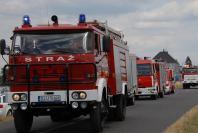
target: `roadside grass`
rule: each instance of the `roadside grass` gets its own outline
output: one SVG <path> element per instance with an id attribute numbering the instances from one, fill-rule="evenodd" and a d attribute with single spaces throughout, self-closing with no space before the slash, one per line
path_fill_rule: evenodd
<path id="1" fill-rule="evenodd" d="M 178 81 L 175 83 L 175 88 L 178 89 L 182 89 L 183 87 L 182 83 Z"/>
<path id="2" fill-rule="evenodd" d="M 11 116 L 7 117 L 0 117 L 0 122 L 12 120 L 14 118 Z"/>
<path id="3" fill-rule="evenodd" d="M 186 113 L 172 125 L 166 129 L 163 133 L 198 133 L 198 105 L 194 107 L 191 110 Z"/>

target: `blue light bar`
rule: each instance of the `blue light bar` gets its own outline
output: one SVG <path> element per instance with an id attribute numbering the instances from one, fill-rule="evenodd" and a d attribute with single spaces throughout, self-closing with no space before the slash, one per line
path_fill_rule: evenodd
<path id="1" fill-rule="evenodd" d="M 23 24 L 26 25 L 30 25 L 30 17 L 28 15 L 24 15 L 26 16 L 23 16 Z"/>
<path id="2" fill-rule="evenodd" d="M 79 23 L 85 23 L 86 22 L 86 18 L 85 14 L 80 14 L 79 19 Z"/>

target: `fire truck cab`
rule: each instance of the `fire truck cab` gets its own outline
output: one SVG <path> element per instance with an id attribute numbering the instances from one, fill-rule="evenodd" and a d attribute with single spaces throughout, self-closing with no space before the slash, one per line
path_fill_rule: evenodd
<path id="1" fill-rule="evenodd" d="M 2 55 L 7 54 L 9 55 L 9 63 L 4 68 L 4 84 L 10 85 L 9 101 L 14 111 L 14 119 L 15 127 L 18 133 L 28 133 L 31 129 L 33 121 L 33 116 L 49 115 L 54 122 L 62 120 L 66 120 L 83 115 L 90 114 L 91 126 L 95 132 L 101 132 L 103 127 L 103 123 L 107 117 L 122 121 L 125 119 L 127 101 L 134 97 L 134 92 L 131 85 L 131 71 L 129 65 L 129 50 L 127 44 L 123 39 L 123 34 L 107 26 L 107 24 L 96 21 L 91 22 L 87 22 L 84 13 L 79 18 L 79 23 L 75 25 L 67 24 L 59 24 L 57 15 L 52 17 L 53 24 L 34 26 L 31 25 L 29 16 L 24 16 L 23 21 L 23 25 L 14 29 L 14 33 L 12 37 L 12 42 L 11 49 L 7 48 L 4 39 L 0 43 Z"/>
<path id="2" fill-rule="evenodd" d="M 138 90 L 135 95 L 137 99 L 140 96 L 149 96 L 153 99 L 157 99 L 158 96 L 162 97 L 164 96 L 165 80 L 165 71 L 163 63 L 155 61 L 155 60 L 150 59 L 146 58 L 142 59 L 138 58 L 137 60 L 137 64 L 138 80 Z"/>

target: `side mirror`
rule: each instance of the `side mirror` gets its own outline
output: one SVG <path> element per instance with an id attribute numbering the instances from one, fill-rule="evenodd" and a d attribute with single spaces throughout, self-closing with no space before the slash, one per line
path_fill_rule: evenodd
<path id="1" fill-rule="evenodd" d="M 104 36 L 103 37 L 103 51 L 105 52 L 109 52 L 110 50 L 110 36 L 106 35 Z"/>
<path id="2" fill-rule="evenodd" d="M 4 55 L 5 53 L 5 51 L 4 51 L 6 47 L 6 41 L 3 39 L 1 39 L 0 42 L 0 49 L 1 55 Z"/>
<path id="3" fill-rule="evenodd" d="M 4 50 L 4 54 L 7 55 L 11 54 L 10 53 L 10 47 L 8 45 Z"/>

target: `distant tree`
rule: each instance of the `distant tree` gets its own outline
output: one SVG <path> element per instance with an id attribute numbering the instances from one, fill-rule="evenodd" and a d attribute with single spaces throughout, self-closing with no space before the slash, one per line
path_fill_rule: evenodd
<path id="1" fill-rule="evenodd" d="M 189 56 L 186 57 L 185 65 L 186 65 L 190 67 L 192 66 L 192 62 Z"/>

